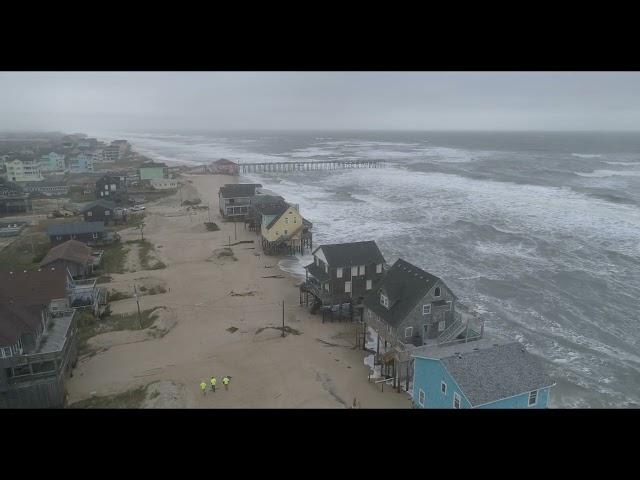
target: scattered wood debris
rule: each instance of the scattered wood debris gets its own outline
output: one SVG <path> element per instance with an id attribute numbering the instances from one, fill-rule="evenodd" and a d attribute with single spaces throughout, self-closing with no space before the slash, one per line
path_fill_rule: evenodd
<path id="1" fill-rule="evenodd" d="M 263 276 L 260 278 L 285 278 L 285 276 L 280 274 L 276 275 Z"/>

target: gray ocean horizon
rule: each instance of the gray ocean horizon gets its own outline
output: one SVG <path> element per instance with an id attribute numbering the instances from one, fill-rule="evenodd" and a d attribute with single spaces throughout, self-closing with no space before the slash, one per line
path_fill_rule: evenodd
<path id="1" fill-rule="evenodd" d="M 314 223 L 314 244 L 375 240 L 390 264 L 400 257 L 442 278 L 455 291 L 463 303 L 485 317 L 487 334 L 519 341 L 542 360 L 557 383 L 550 398 L 552 407 L 640 407 L 640 134 L 631 132 L 281 132 L 181 132 L 132 132 L 94 133 L 100 138 L 127 138 L 141 154 L 157 159 L 195 165 L 225 158 L 243 163 L 298 160 L 359 159 L 383 159 L 386 168 L 248 175 L 243 180 L 260 183 L 300 206 L 302 215 Z M 283 259 L 282 267 L 298 275 L 308 258 Z"/>

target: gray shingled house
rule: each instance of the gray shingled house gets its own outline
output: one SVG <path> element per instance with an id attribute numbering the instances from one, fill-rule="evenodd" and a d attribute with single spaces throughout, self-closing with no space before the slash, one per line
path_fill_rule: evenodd
<path id="1" fill-rule="evenodd" d="M 68 278 L 65 271 L 58 269 L 45 269 L 33 272 L 0 272 L 0 408 L 37 408 L 60 407 L 64 405 L 66 380 L 77 359 L 77 340 L 74 310 L 70 307 Z"/>
<path id="2" fill-rule="evenodd" d="M 101 220 L 94 222 L 85 222 L 63 223 L 52 224 L 46 230 L 52 244 L 56 245 L 71 240 L 76 240 L 90 244 L 98 244 L 103 242 L 106 238 L 106 232 L 104 224 Z"/>
<path id="3" fill-rule="evenodd" d="M 69 240 L 61 244 L 52 247 L 40 264 L 40 268 L 54 268 L 68 271 L 74 277 L 88 276 L 92 271 L 94 257 L 92 253 L 92 249 L 83 243 L 75 240 Z"/>
<path id="4" fill-rule="evenodd" d="M 483 335 L 482 328 L 468 317 L 464 318 L 456 310 L 457 297 L 441 279 L 399 258 L 386 273 L 381 282 L 364 298 L 364 331 L 371 327 L 377 337 L 374 364 L 383 366 L 383 374 L 393 376 L 400 383 L 409 379 L 411 374 L 411 359 L 409 353 L 414 347 L 418 346 L 477 339 Z"/>
<path id="5" fill-rule="evenodd" d="M 328 308 L 332 313 L 337 306 L 339 316 L 344 305 L 348 305 L 349 315 L 353 318 L 354 308 L 359 309 L 363 299 L 367 293 L 375 290 L 384 274 L 385 260 L 375 241 L 364 241 L 348 243 L 322 245 L 313 251 L 314 262 L 304 267 L 306 271 L 306 280 L 300 285 L 300 302 L 309 304 L 309 294 L 312 298 L 312 312 L 321 307 L 324 313 Z"/>
<path id="6" fill-rule="evenodd" d="M 252 200 L 256 194 L 258 188 L 263 186 L 260 184 L 227 184 L 219 188 L 219 204 L 220 212 L 223 218 L 244 219 L 249 215 L 249 208 Z"/>

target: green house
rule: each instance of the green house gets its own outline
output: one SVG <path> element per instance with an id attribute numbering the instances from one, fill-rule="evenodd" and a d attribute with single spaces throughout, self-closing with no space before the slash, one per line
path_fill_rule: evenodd
<path id="1" fill-rule="evenodd" d="M 138 170 L 139 175 L 141 180 L 155 180 L 168 178 L 168 168 L 166 164 L 160 163 L 150 162 L 142 165 Z"/>

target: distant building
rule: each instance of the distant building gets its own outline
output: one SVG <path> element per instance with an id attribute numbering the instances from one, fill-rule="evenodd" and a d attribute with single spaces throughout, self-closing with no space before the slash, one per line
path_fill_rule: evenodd
<path id="1" fill-rule="evenodd" d="M 95 195 L 97 199 L 108 199 L 119 203 L 126 199 L 127 191 L 126 174 L 125 176 L 117 174 L 108 174 L 101 177 L 96 181 L 95 188 Z"/>
<path id="2" fill-rule="evenodd" d="M 83 215 L 85 222 L 102 222 L 106 225 L 117 221 L 115 210 L 117 205 L 113 202 L 101 199 L 85 205 L 80 209 L 80 213 Z M 120 216 L 119 220 L 122 220 L 122 216 Z"/>
<path id="3" fill-rule="evenodd" d="M 233 218 L 244 219 L 249 214 L 249 207 L 253 198 L 259 191 L 261 184 L 228 184 L 219 188 L 219 205 L 221 214 L 225 218 Z"/>
<path id="4" fill-rule="evenodd" d="M 79 153 L 71 158 L 69 169 L 71 173 L 83 173 L 92 172 L 94 168 L 93 164 L 94 160 L 93 155 L 86 153 Z"/>
<path id="5" fill-rule="evenodd" d="M 32 202 L 29 194 L 9 194 L 0 194 L 0 215 L 7 214 L 24 213 L 32 211 Z"/>
<path id="6" fill-rule="evenodd" d="M 474 342 L 453 344 L 446 346 L 427 346 L 416 349 L 412 353 L 415 363 L 413 380 L 412 401 L 415 408 L 547 408 L 549 401 L 549 391 L 556 384 L 545 372 L 538 360 L 526 351 L 519 342 L 501 343 L 488 339 L 483 339 Z"/>
<path id="7" fill-rule="evenodd" d="M 216 174 L 239 175 L 239 167 L 238 163 L 225 159 L 219 159 L 219 160 L 212 162 L 209 168 L 209 172 Z"/>
<path id="8" fill-rule="evenodd" d="M 375 289 L 383 277 L 385 260 L 375 241 L 363 241 L 350 243 L 321 245 L 313 252 L 314 262 L 304 267 L 306 271 L 306 280 L 300 285 L 301 293 L 307 295 L 307 304 L 309 293 L 313 298 L 312 311 L 318 308 L 329 309 L 333 312 L 332 306 L 337 306 L 341 315 L 342 305 L 349 304 L 349 315 L 354 315 L 354 307 L 360 307 L 364 297 Z"/>
<path id="9" fill-rule="evenodd" d="M 45 180 L 45 181 L 37 183 L 28 183 L 23 186 L 24 192 L 31 193 L 36 193 L 48 196 L 62 196 L 67 195 L 69 190 L 69 186 L 65 183 L 57 182 L 49 182 Z"/>
<path id="10" fill-rule="evenodd" d="M 70 240 L 56 246 L 52 247 L 40 264 L 41 268 L 49 269 L 53 268 L 69 272 L 74 277 L 88 276 L 92 272 L 93 264 L 93 259 L 92 250 L 84 243 L 74 240 Z"/>
<path id="11" fill-rule="evenodd" d="M 141 181 L 148 180 L 160 180 L 168 178 L 168 168 L 166 164 L 153 162 L 144 163 L 138 170 L 138 173 Z"/>
<path id="12" fill-rule="evenodd" d="M 49 153 L 41 156 L 39 161 L 40 165 L 41 172 L 62 172 L 66 170 L 65 163 L 65 155 L 54 152 Z"/>
<path id="13" fill-rule="evenodd" d="M 282 207 L 272 210 L 272 214 L 267 210 L 263 211 L 261 229 L 262 243 L 263 251 L 268 255 L 283 253 L 290 254 L 298 253 L 303 254 L 304 247 L 311 248 L 311 243 L 310 222 L 306 222 L 295 205 L 288 205 L 283 208 Z"/>
<path id="14" fill-rule="evenodd" d="M 78 142 L 78 148 L 83 149 L 88 149 L 95 150 L 98 146 L 98 140 L 95 138 L 84 138 Z"/>
<path id="15" fill-rule="evenodd" d="M 0 408 L 57 408 L 65 406 L 66 382 L 77 359 L 77 335 L 74 311 L 70 305 L 67 273 L 55 268 L 32 272 L 0 272 Z"/>
<path id="16" fill-rule="evenodd" d="M 52 244 L 56 245 L 71 240 L 77 240 L 89 244 L 93 244 L 102 243 L 106 238 L 105 224 L 101 221 L 93 222 L 58 223 L 50 225 L 46 230 Z"/>
<path id="17" fill-rule="evenodd" d="M 152 187 L 157 190 L 174 190 L 178 188 L 178 181 L 175 179 L 154 179 L 149 181 Z"/>
<path id="18" fill-rule="evenodd" d="M 15 159 L 5 163 L 6 171 L 6 177 L 8 181 L 21 183 L 24 182 L 36 182 L 44 180 L 44 178 L 41 173 L 39 161 L 32 161 Z"/>

